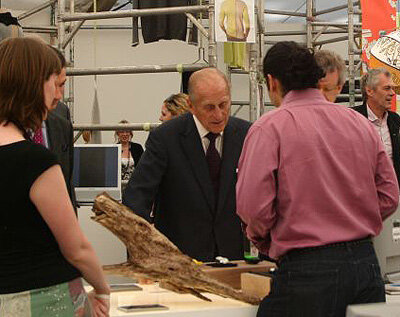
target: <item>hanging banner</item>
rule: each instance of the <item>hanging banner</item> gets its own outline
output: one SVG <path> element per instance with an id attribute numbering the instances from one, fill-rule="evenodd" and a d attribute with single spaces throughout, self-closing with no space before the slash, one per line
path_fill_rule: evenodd
<path id="1" fill-rule="evenodd" d="M 365 68 L 362 69 L 365 71 L 367 65 L 370 66 L 371 50 L 377 41 L 381 36 L 386 35 L 396 30 L 396 0 L 361 0 L 362 22 L 362 57 Z"/>
<path id="2" fill-rule="evenodd" d="M 379 38 L 373 46 L 370 52 L 370 57 L 369 64 L 370 68 L 374 68 L 383 67 L 389 70 L 392 75 L 392 79 L 396 87 L 396 94 L 400 94 L 400 30 L 389 33 L 388 35 L 384 35 Z"/>
<path id="3" fill-rule="evenodd" d="M 361 0 L 362 22 L 362 51 L 363 73 L 370 68 L 386 67 L 391 72 L 394 83 L 397 86 L 396 93 L 400 93 L 400 58 L 397 62 L 397 51 L 400 45 L 398 32 L 395 32 L 396 28 L 397 12 L 397 0 Z M 392 110 L 396 112 L 396 100 L 393 100 L 392 106 Z"/>
<path id="4" fill-rule="evenodd" d="M 240 42 L 255 43 L 255 7 L 254 0 L 215 0 L 215 26 L 216 42 Z"/>

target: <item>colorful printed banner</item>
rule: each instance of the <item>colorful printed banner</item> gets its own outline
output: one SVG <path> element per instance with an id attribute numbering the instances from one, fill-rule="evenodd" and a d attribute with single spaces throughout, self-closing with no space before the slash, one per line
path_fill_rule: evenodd
<path id="1" fill-rule="evenodd" d="M 362 46 L 363 54 L 362 52 L 363 62 L 369 65 L 370 55 L 371 49 L 379 38 L 383 35 L 388 34 L 396 30 L 396 0 L 361 0 L 362 20 Z"/>
<path id="2" fill-rule="evenodd" d="M 363 72 L 369 68 L 384 67 L 391 71 L 395 84 L 400 86 L 400 72 L 398 66 L 397 57 L 394 61 L 393 49 L 399 48 L 398 35 L 386 36 L 395 31 L 398 24 L 397 0 L 361 0 L 362 22 L 362 50 Z M 392 109 L 396 111 L 396 100 L 393 100 Z"/>

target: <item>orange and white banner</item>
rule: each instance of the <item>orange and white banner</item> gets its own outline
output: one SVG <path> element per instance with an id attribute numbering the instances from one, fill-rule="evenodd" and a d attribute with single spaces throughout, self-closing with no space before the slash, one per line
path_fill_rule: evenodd
<path id="1" fill-rule="evenodd" d="M 396 92 L 399 93 L 400 85 L 400 42 L 399 31 L 396 32 L 396 23 L 397 9 L 396 11 L 397 0 L 361 0 L 362 22 L 362 50 L 363 72 L 370 68 L 385 67 L 391 72 L 393 80 L 396 86 Z M 393 100 L 392 106 L 392 110 L 396 111 L 396 100 Z"/>
<path id="2" fill-rule="evenodd" d="M 362 22 L 362 55 L 363 61 L 366 65 L 370 66 L 371 49 L 379 38 L 383 35 L 388 34 L 396 30 L 396 0 L 361 0 Z"/>

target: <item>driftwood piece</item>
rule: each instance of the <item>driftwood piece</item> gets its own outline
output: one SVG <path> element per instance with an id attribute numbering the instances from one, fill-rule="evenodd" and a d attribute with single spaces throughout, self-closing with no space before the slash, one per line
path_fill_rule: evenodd
<path id="1" fill-rule="evenodd" d="M 189 257 L 183 254 L 177 247 L 155 228 L 142 218 L 136 215 L 128 208 L 110 197 L 106 192 L 97 196 L 93 208 L 95 215 L 92 219 L 104 226 L 117 236 L 127 246 L 130 256 L 128 261 L 121 264 L 104 266 L 104 270 L 109 273 L 132 277 L 137 275 L 150 278 L 161 282 L 163 286 L 175 292 L 182 293 L 188 293 L 204 300 L 211 301 L 200 292 L 207 292 L 253 304 L 258 304 L 261 299 L 246 294 L 212 278 L 202 271 L 196 263 Z"/>

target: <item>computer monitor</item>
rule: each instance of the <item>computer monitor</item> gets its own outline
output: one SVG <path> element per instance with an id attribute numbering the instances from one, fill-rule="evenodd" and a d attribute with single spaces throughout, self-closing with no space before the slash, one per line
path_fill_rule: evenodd
<path id="1" fill-rule="evenodd" d="M 346 317 L 393 317 L 400 316 L 400 303 L 374 303 L 370 304 L 351 305 L 347 307 Z"/>
<path id="2" fill-rule="evenodd" d="M 383 228 L 381 232 L 378 236 L 373 239 L 374 246 L 378 259 L 383 277 L 391 282 L 400 281 L 400 241 L 398 233 L 396 237 L 396 232 L 399 228 L 400 224 L 400 205 L 395 212 L 389 218 L 385 220 L 383 224 Z"/>
<path id="3" fill-rule="evenodd" d="M 100 193 L 105 191 L 112 197 L 117 200 L 121 199 L 121 144 L 78 144 L 74 146 L 74 158 L 73 181 L 75 188 L 76 198 L 78 203 L 89 203 L 93 202 L 96 196 Z"/>

